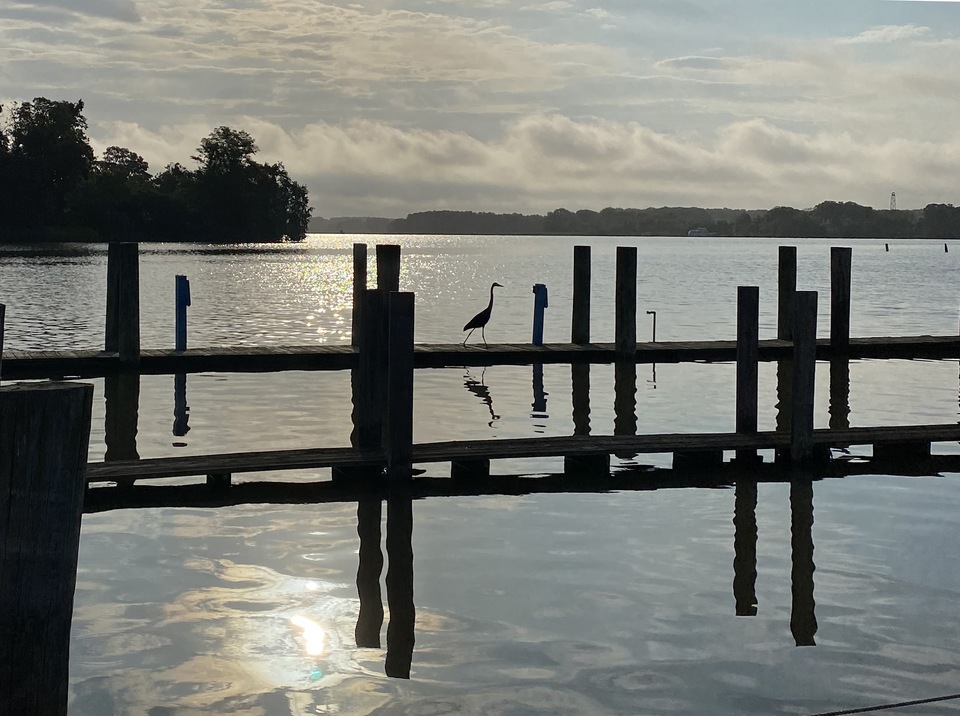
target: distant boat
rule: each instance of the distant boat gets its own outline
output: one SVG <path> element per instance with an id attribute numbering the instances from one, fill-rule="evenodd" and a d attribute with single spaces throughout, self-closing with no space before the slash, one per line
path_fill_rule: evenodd
<path id="1" fill-rule="evenodd" d="M 717 235 L 703 227 L 697 227 L 699 228 L 692 229 L 688 231 L 688 237 L 711 237 Z"/>

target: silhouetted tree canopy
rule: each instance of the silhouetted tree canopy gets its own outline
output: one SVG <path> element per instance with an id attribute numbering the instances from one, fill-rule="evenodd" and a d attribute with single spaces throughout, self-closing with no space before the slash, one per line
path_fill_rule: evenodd
<path id="1" fill-rule="evenodd" d="M 0 107 L 0 242 L 49 239 L 255 242 L 304 239 L 311 212 L 306 188 L 290 178 L 282 164 L 262 164 L 253 159 L 259 148 L 247 132 L 220 126 L 202 140 L 194 158 L 200 166 L 194 171 L 173 163 L 153 177 L 144 158 L 128 148 L 110 145 L 97 160 L 87 138 L 83 102 L 55 101 L 40 97 L 8 108 Z"/>

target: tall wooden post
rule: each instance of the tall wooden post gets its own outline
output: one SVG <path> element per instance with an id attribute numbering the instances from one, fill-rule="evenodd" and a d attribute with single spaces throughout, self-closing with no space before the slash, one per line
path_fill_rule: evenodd
<path id="1" fill-rule="evenodd" d="M 390 480 L 412 480 L 414 360 L 414 313 L 415 295 L 411 292 L 394 292 L 390 294 L 388 307 L 389 317 L 387 383 L 387 405 L 384 434 L 386 438 L 387 466 L 387 475 Z"/>
<path id="2" fill-rule="evenodd" d="M 175 350 L 184 352 L 187 348 L 187 308 L 191 305 L 190 290 L 190 284 L 186 275 L 175 275 Z"/>
<path id="3" fill-rule="evenodd" d="M 69 650 L 93 394 L 92 384 L 26 383 L 0 387 L 0 516 L 0 713 L 22 716 L 66 716 L 69 684 Z"/>
<path id="4" fill-rule="evenodd" d="M 831 319 L 830 348 L 831 356 L 845 356 L 849 354 L 850 336 L 851 288 L 851 275 L 852 249 L 843 247 L 831 247 Z"/>
<path id="5" fill-rule="evenodd" d="M 140 316 L 138 243 L 124 243 L 119 245 L 120 266 L 119 281 L 119 289 L 117 293 L 118 337 L 118 350 L 121 363 L 130 366 L 138 366 L 140 358 Z"/>
<path id="6" fill-rule="evenodd" d="M 386 547 L 388 559 L 388 568 L 385 580 L 389 613 L 389 621 L 387 631 L 387 647 L 385 659 L 385 672 L 388 677 L 409 679 L 415 643 L 415 630 L 416 614 L 414 600 L 413 548 L 412 543 L 413 521 L 412 498 L 408 495 L 393 494 L 389 496 L 387 503 Z"/>
<path id="7" fill-rule="evenodd" d="M 401 262 L 401 246 L 392 244 L 376 245 L 377 281 L 377 288 L 387 294 L 399 291 Z"/>
<path id="8" fill-rule="evenodd" d="M 637 247 L 617 247 L 616 272 L 615 319 L 615 350 L 620 355 L 635 360 L 636 350 L 637 280 Z"/>
<path id="9" fill-rule="evenodd" d="M 361 450 L 376 449 L 382 446 L 383 418 L 383 394 L 386 387 L 385 371 L 386 363 L 386 346 L 384 326 L 385 306 L 385 296 L 380 290 L 368 290 L 364 294 L 362 311 L 364 317 L 361 338 L 358 372 L 358 400 L 355 410 L 357 445 Z"/>
<path id="10" fill-rule="evenodd" d="M 574 246 L 573 282 L 573 296 L 571 338 L 572 343 L 581 345 L 590 343 L 591 269 L 591 246 Z"/>
<path id="11" fill-rule="evenodd" d="M 2 361 L 4 341 L 5 323 L 5 304 L 0 304 L 0 377 L 2 377 Z"/>
<path id="12" fill-rule="evenodd" d="M 121 263 L 120 243 L 108 243 L 107 260 L 107 269 L 105 333 L 104 351 L 109 352 L 119 352 L 119 299 Z"/>
<path id="13" fill-rule="evenodd" d="M 759 287 L 741 285 L 738 289 L 736 405 L 736 433 L 755 434 L 758 428 L 758 392 L 759 320 Z M 736 459 L 746 461 L 755 461 L 757 457 L 757 450 L 738 450 Z"/>
<path id="14" fill-rule="evenodd" d="M 816 357 L 817 305 L 818 293 L 810 291 L 796 292 L 795 309 L 795 319 L 793 329 L 793 400 L 791 422 L 791 459 L 795 462 L 805 462 L 814 459 L 814 447 L 813 442 Z"/>
<path id="15" fill-rule="evenodd" d="M 137 445 L 139 400 L 140 394 L 140 374 L 133 372 L 124 372 L 106 376 L 104 380 L 104 396 L 105 402 L 104 423 L 105 461 L 139 460 Z"/>
<path id="16" fill-rule="evenodd" d="M 812 528 L 814 520 L 813 507 L 813 483 L 810 479 L 792 480 L 790 490 L 791 520 L 791 558 L 792 564 L 791 577 L 792 599 L 790 625 L 796 646 L 816 646 L 815 637 L 818 627 L 815 613 L 814 584 L 813 577 L 815 570 Z"/>
<path id="17" fill-rule="evenodd" d="M 777 338 L 783 340 L 793 340 L 794 305 L 797 281 L 797 248 L 793 246 L 780 246 L 779 251 L 778 276 L 778 329 Z"/>
<path id="18" fill-rule="evenodd" d="M 363 300 L 364 293 L 367 289 L 367 245 L 363 243 L 353 243 L 353 298 L 351 340 L 351 345 L 356 347 L 360 345 Z"/>

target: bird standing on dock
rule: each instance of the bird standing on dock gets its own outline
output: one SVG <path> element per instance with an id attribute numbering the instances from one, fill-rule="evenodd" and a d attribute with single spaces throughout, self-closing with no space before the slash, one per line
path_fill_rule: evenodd
<path id="1" fill-rule="evenodd" d="M 495 281 L 490 288 L 490 295 L 489 302 L 486 308 L 474 316 L 463 328 L 464 331 L 470 330 L 462 344 L 465 345 L 470 336 L 477 327 L 481 328 L 481 335 L 483 339 L 485 347 L 487 346 L 485 339 L 484 330 L 485 326 L 489 321 L 491 316 L 494 299 L 494 287 L 504 287 Z"/>

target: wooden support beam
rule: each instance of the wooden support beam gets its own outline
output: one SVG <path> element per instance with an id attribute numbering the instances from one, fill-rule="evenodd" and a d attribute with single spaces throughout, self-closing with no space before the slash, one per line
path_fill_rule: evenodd
<path id="1" fill-rule="evenodd" d="M 591 246 L 574 246 L 573 278 L 573 301 L 572 310 L 571 343 L 581 345 L 590 343 L 591 280 Z"/>
<path id="2" fill-rule="evenodd" d="M 797 248 L 793 246 L 780 246 L 778 256 L 778 325 L 777 338 L 783 340 L 793 340 L 794 305 L 797 281 Z"/>
<path id="3" fill-rule="evenodd" d="M 119 351 L 119 302 L 121 259 L 120 243 L 109 243 L 107 249 L 106 305 L 104 351 L 115 353 Z"/>
<path id="4" fill-rule="evenodd" d="M 813 439 L 816 359 L 817 304 L 818 292 L 805 291 L 795 293 L 795 318 L 792 332 L 794 345 L 792 391 L 791 440 L 790 460 L 799 463 L 810 462 L 817 457 Z"/>
<path id="5" fill-rule="evenodd" d="M 849 354 L 850 342 L 851 294 L 851 277 L 852 249 L 844 247 L 831 247 L 831 319 L 830 344 L 832 356 L 845 356 Z"/>
<path id="6" fill-rule="evenodd" d="M 377 289 L 387 294 L 400 291 L 401 246 L 393 244 L 381 244 L 376 246 L 377 282 Z"/>
<path id="7" fill-rule="evenodd" d="M 385 424 L 385 447 L 387 455 L 387 477 L 393 480 L 412 480 L 413 408 L 414 374 L 413 351 L 415 294 L 411 292 L 392 292 L 389 297 L 388 310 L 389 319 L 387 381 L 387 406 Z"/>
<path id="8" fill-rule="evenodd" d="M 633 357 L 636 353 L 637 333 L 636 321 L 637 311 L 637 247 L 617 247 L 616 263 L 615 324 L 615 349 L 617 353 L 627 357 Z"/>
<path id="9" fill-rule="evenodd" d="M 759 288 L 754 286 L 739 286 L 738 291 L 737 334 L 736 414 L 736 433 L 756 434 L 758 428 L 758 370 L 759 348 Z M 755 450 L 738 450 L 736 460 L 748 462 L 756 461 L 758 456 Z"/>
<path id="10" fill-rule="evenodd" d="M 138 243 L 124 243 L 119 245 L 120 271 L 118 279 L 119 287 L 117 294 L 118 338 L 118 350 L 121 363 L 129 367 L 136 367 L 140 360 L 140 289 Z"/>
<path id="11" fill-rule="evenodd" d="M 21 716 L 66 716 L 69 687 L 69 650 L 93 394 L 93 385 L 54 383 L 11 384 L 0 389 L 0 513 L 0 707 L 0 713 Z"/>
<path id="12" fill-rule="evenodd" d="M 475 480 L 488 478 L 490 475 L 490 467 L 491 463 L 490 459 L 463 459 L 451 461 L 450 477 L 456 479 L 470 479 Z"/>
<path id="13" fill-rule="evenodd" d="M 353 299 L 351 333 L 351 346 L 360 346 L 362 331 L 362 319 L 363 297 L 367 287 L 367 266 L 368 258 L 367 243 L 353 243 Z"/>

